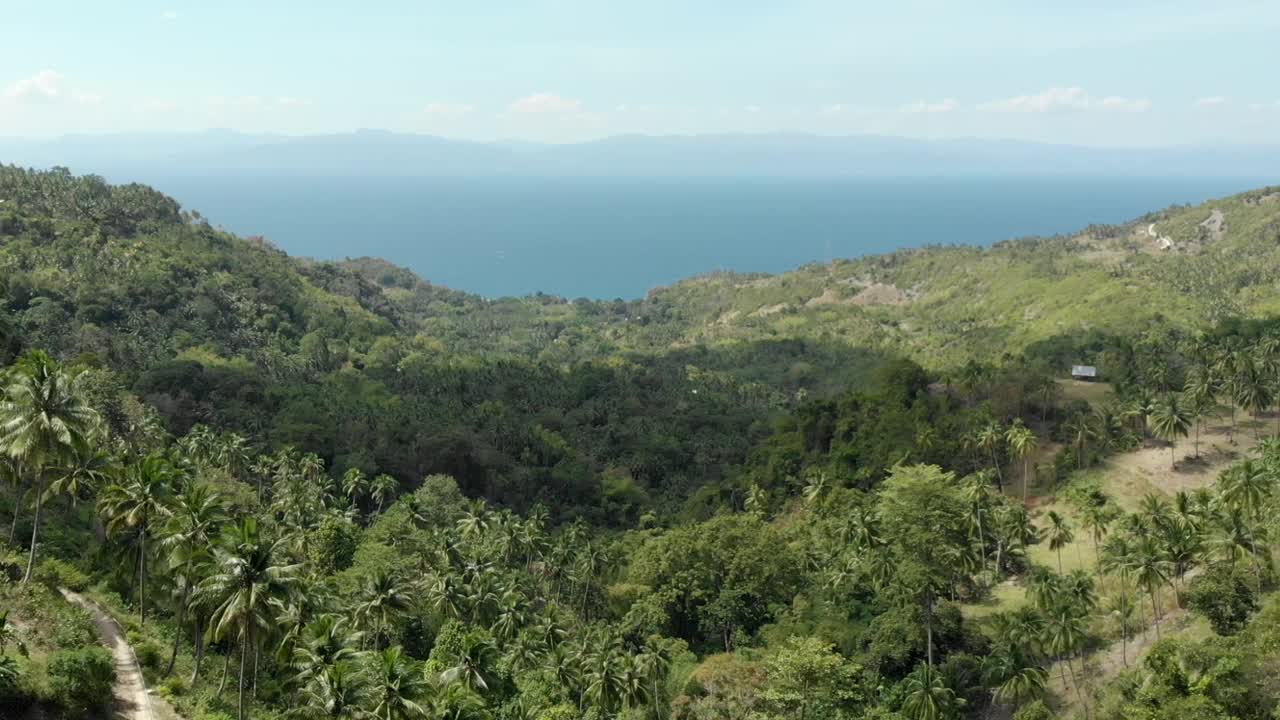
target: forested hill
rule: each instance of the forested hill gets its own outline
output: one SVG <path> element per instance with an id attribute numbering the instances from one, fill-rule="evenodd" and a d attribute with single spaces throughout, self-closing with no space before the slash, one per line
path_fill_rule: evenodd
<path id="1" fill-rule="evenodd" d="M 546 296 L 491 300 L 436 286 L 373 258 L 333 263 L 291 258 L 261 239 L 229 236 L 158 192 L 57 171 L 0 168 L 0 717 L 105 717 L 117 662 L 188 719 L 454 718 L 459 720 L 979 720 L 987 718 L 1275 718 L 1280 694 L 1275 538 L 1280 538 L 1280 191 L 1255 192 L 1075 236 L 1003 243 L 991 249 L 935 247 L 769 276 L 708 275 L 655 291 L 642 301 L 568 301 Z M 58 591 L 118 620 L 132 652 L 97 648 L 90 620 Z M 1077 383 L 1064 376 L 1069 362 L 1097 363 L 1105 382 Z"/>
<path id="2" fill-rule="evenodd" d="M 289 257 L 260 238 L 234 238 L 152 189 L 136 185 L 113 187 L 96 178 L 0 168 L 0 261 L 3 301 L 0 319 L 6 358 L 32 347 L 101 368 L 102 377 L 157 408 L 170 431 L 180 434 L 199 424 L 248 433 L 274 446 L 290 445 L 317 453 L 340 470 L 351 466 L 415 479 L 436 471 L 455 475 L 468 493 L 522 506 L 541 501 L 569 513 L 580 506 L 625 517 L 663 498 L 678 498 L 737 473 L 752 447 L 771 433 L 770 418 L 804 400 L 863 386 L 885 359 L 905 355 L 937 373 L 1026 354 L 1031 365 L 1058 371 L 1069 362 L 1094 359 L 1118 335 L 1157 324 L 1190 330 L 1223 316 L 1259 314 L 1280 309 L 1274 278 L 1280 277 L 1280 191 L 1262 190 L 1195 207 L 1172 208 L 1118 227 L 1092 227 L 1077 236 L 1013 241 L 987 249 L 941 246 L 799 269 L 779 276 L 708 275 L 656 290 L 640 301 L 590 301 L 541 296 L 492 300 L 432 285 L 404 269 L 372 258 L 323 263 Z M 601 492 L 618 496 L 617 507 L 599 502 Z"/>

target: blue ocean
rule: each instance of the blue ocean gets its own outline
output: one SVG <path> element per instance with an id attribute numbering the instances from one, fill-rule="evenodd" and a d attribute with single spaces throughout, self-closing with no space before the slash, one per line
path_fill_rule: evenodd
<path id="1" fill-rule="evenodd" d="M 986 244 L 1021 236 L 1066 233 L 1093 223 L 1118 223 L 1173 204 L 1198 202 L 1275 182 L 1277 178 L 1145 179 L 1080 178 L 798 179 L 471 179 L 204 177 L 143 178 L 219 226 L 242 235 L 262 235 L 291 254 L 326 259 L 371 255 L 409 267 L 431 282 L 492 297 L 544 292 L 574 298 L 638 298 L 654 287 L 713 270 L 781 272 L 807 263 L 940 243 Z"/>

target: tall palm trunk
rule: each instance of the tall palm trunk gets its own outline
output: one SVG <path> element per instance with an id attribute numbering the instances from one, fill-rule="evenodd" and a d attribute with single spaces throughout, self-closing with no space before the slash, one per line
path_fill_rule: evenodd
<path id="1" fill-rule="evenodd" d="M 247 638 L 242 638 L 239 666 L 238 689 L 238 720 L 244 720 L 244 700 L 246 663 L 248 646 L 249 644 Z"/>
<path id="2" fill-rule="evenodd" d="M 185 621 L 190 588 L 189 584 L 184 583 L 176 626 L 175 636 L 170 660 L 165 673 L 165 677 L 169 676 L 173 673 L 179 648 L 179 645 Z"/>
<path id="3" fill-rule="evenodd" d="M 28 583 L 32 576 L 35 564 L 42 509 L 43 491 L 43 473 L 37 472 L 36 477 L 36 501 L 33 518 L 33 527 L 27 568 L 22 581 L 24 585 Z"/>
<path id="4" fill-rule="evenodd" d="M 146 531 L 140 532 L 139 559 L 139 584 L 138 588 L 139 596 L 140 620 L 140 628 L 145 628 L 146 612 L 146 604 L 145 600 L 146 590 Z"/>
<path id="5" fill-rule="evenodd" d="M 197 615 L 194 623 L 195 661 L 195 666 L 192 673 L 190 684 L 194 685 L 198 679 L 203 661 L 205 648 L 203 636 L 203 631 L 201 618 Z"/>
<path id="6" fill-rule="evenodd" d="M 8 542 L 11 547 L 15 545 L 17 524 L 20 517 L 21 502 L 26 493 L 18 486 L 15 490 L 15 497 L 13 514 Z"/>
<path id="7" fill-rule="evenodd" d="M 225 690 L 228 679 L 230 662 L 233 656 L 233 649 L 229 648 L 224 660 L 224 665 L 218 691 L 218 695 L 221 696 Z"/>
<path id="8" fill-rule="evenodd" d="M 1153 610 L 1153 624 L 1158 641 L 1160 639 L 1159 614 L 1157 602 L 1157 591 L 1155 587 L 1151 587 L 1150 594 Z"/>

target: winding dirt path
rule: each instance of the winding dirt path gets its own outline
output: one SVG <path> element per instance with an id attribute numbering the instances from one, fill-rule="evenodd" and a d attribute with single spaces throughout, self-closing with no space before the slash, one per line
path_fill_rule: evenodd
<path id="1" fill-rule="evenodd" d="M 133 650 L 126 640 L 121 629 L 114 619 L 93 601 L 75 592 L 60 587 L 60 592 L 68 601 L 81 607 L 90 613 L 96 630 L 104 646 L 111 652 L 114 659 L 117 679 L 113 691 L 113 707 L 112 720 L 169 720 L 179 718 L 176 714 L 162 699 L 152 697 L 146 690 L 144 677 Z"/>

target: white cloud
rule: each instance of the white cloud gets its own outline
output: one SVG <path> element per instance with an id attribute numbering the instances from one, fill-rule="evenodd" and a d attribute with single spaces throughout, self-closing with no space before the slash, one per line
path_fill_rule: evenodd
<path id="1" fill-rule="evenodd" d="M 539 93 L 514 101 L 510 106 L 511 111 L 519 113 L 571 113 L 578 112 L 581 108 L 581 101 L 566 98 L 550 93 Z"/>
<path id="2" fill-rule="evenodd" d="M 919 101 L 905 105 L 900 109 L 904 112 L 911 113 L 924 113 L 929 114 L 950 112 L 959 108 L 959 102 L 951 98 L 947 98 L 937 102 Z"/>
<path id="3" fill-rule="evenodd" d="M 263 100 L 259 97 L 250 95 L 248 96 L 236 96 L 232 97 L 218 96 L 213 96 L 206 99 L 206 103 L 211 106 L 219 108 L 228 107 L 247 109 L 253 109 L 261 106 Z"/>
<path id="4" fill-rule="evenodd" d="M 58 102 L 67 99 L 67 91 L 65 87 L 65 77 L 56 71 L 45 69 L 30 77 L 19 80 L 5 89 L 3 93 L 3 98 L 19 102 L 44 103 Z"/>
<path id="5" fill-rule="evenodd" d="M 1228 100 L 1222 96 L 1212 96 L 1200 98 L 1195 102 L 1196 106 L 1203 108 L 1219 107 L 1227 104 Z"/>
<path id="6" fill-rule="evenodd" d="M 1106 109 L 1127 112 L 1145 112 L 1151 109 L 1152 105 L 1151 101 L 1146 99 L 1139 99 L 1127 98 L 1119 96 L 1109 96 L 1103 98 L 1100 102 L 1101 106 Z"/>
<path id="7" fill-rule="evenodd" d="M 1017 96 L 983 103 L 978 106 L 979 110 L 996 112 L 1049 113 L 1074 112 L 1095 109 L 1128 112 L 1145 112 L 1151 108 L 1151 102 L 1147 99 L 1110 96 L 1095 98 L 1082 88 L 1077 86 L 1070 87 L 1053 87 L 1035 94 Z"/>
<path id="8" fill-rule="evenodd" d="M 978 106 L 980 110 L 1000 112 L 1055 112 L 1085 109 L 1089 104 L 1089 94 L 1079 87 L 1053 87 L 1037 94 L 1017 96 L 985 103 Z"/>
<path id="9" fill-rule="evenodd" d="M 476 110 L 473 105 L 463 103 L 443 102 L 430 102 L 424 106 L 423 112 L 430 115 L 443 116 L 459 116 L 468 114 Z"/>
<path id="10" fill-rule="evenodd" d="M 761 112 L 761 107 L 757 105 L 751 104 L 753 105 L 747 105 L 744 109 L 744 111 L 751 114 L 755 114 Z"/>
<path id="11" fill-rule="evenodd" d="M 51 104 L 70 103 L 80 105 L 97 105 L 102 103 L 104 99 L 102 95 L 72 87 L 68 84 L 64 75 L 54 70 L 45 69 L 32 76 L 18 80 L 0 92 L 0 100 L 23 104 Z"/>
<path id="12" fill-rule="evenodd" d="M 276 98 L 275 103 L 277 106 L 284 107 L 302 107 L 311 105 L 312 101 L 308 99 L 288 96 L 281 96 Z"/>
<path id="13" fill-rule="evenodd" d="M 162 13 L 162 18 L 169 21 L 176 21 L 179 17 L 179 13 L 174 10 L 169 10 Z"/>

